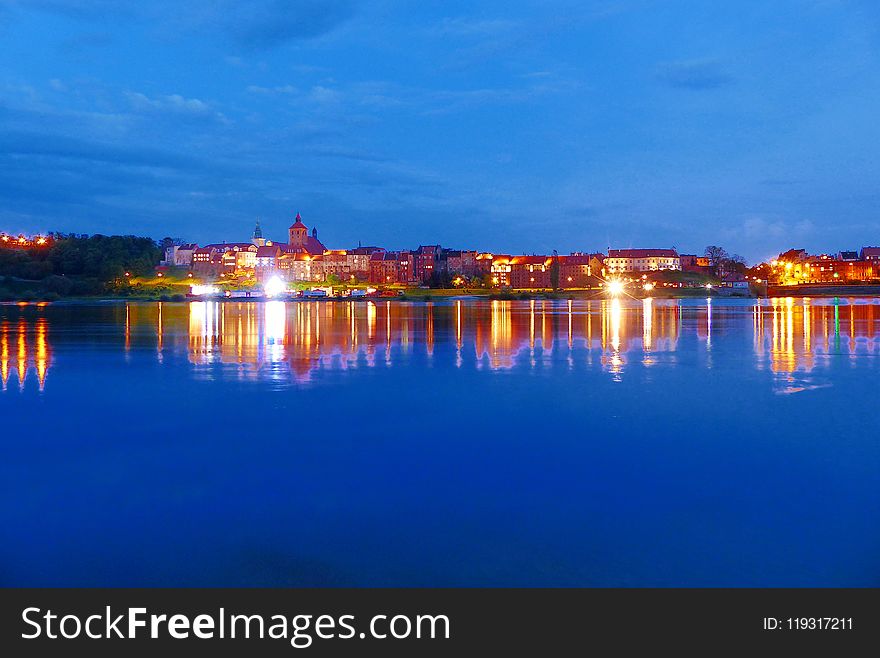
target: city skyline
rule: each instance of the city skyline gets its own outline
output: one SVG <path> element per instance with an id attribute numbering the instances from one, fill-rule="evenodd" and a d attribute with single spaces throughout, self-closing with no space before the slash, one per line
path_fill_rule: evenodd
<path id="1" fill-rule="evenodd" d="M 880 135 L 873 119 L 880 103 L 878 11 L 870 2 L 749 2 L 709 9 L 692 2 L 481 3 L 477 10 L 462 3 L 364 3 L 355 1 L 134 3 L 90 1 L 16 2 L 1 1 L 0 106 L 1 225 L 11 232 L 64 231 L 182 236 L 201 243 L 238 232 L 258 218 L 282 226 L 291 208 L 299 208 L 332 244 L 460 244 L 461 240 L 509 253 L 565 252 L 591 248 L 720 244 L 756 263 L 793 245 L 819 252 L 832 241 L 840 250 L 869 244 L 878 211 L 876 151 Z"/>

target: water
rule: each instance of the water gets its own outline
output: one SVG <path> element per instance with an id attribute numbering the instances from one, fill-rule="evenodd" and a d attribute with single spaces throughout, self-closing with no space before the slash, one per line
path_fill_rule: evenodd
<path id="1" fill-rule="evenodd" d="M 861 586 L 880 586 L 880 423 L 876 406 L 880 359 L 880 299 L 715 301 L 518 301 L 230 303 L 47 305 L 0 305 L 0 412 L 2 419 L 0 585 L 190 585 Z"/>

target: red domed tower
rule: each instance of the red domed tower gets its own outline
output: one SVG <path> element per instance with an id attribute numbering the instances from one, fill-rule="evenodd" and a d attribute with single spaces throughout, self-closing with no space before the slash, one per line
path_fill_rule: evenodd
<path id="1" fill-rule="evenodd" d="M 308 230 L 302 221 L 300 214 L 298 212 L 296 215 L 294 224 L 289 227 L 289 245 L 296 248 L 302 248 L 305 246 L 308 235 Z"/>

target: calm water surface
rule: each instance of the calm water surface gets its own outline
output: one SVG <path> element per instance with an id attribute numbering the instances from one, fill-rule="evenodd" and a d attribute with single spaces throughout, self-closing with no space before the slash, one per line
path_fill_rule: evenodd
<path id="1" fill-rule="evenodd" d="M 594 586 L 691 585 L 880 585 L 880 298 L 835 300 L 535 301 L 184 303 L 0 305 L 0 412 L 2 419 L 0 585 L 579 585 Z"/>

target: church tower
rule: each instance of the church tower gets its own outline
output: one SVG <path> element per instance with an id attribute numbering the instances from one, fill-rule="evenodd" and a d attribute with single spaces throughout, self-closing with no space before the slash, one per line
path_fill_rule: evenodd
<path id="1" fill-rule="evenodd" d="M 299 213 L 297 213 L 294 224 L 289 227 L 289 246 L 296 248 L 301 248 L 305 247 L 308 235 L 308 229 L 304 224 Z"/>
<path id="2" fill-rule="evenodd" d="M 259 221 L 257 219 L 253 234 L 252 241 L 253 244 L 259 247 L 265 245 L 266 241 L 263 237 L 261 226 Z"/>

